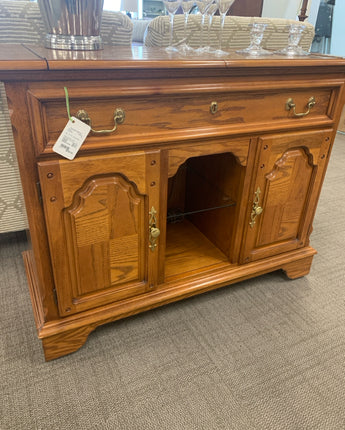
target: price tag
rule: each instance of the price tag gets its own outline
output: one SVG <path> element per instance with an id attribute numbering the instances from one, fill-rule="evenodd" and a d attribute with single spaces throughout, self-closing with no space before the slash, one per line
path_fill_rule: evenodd
<path id="1" fill-rule="evenodd" d="M 72 121 L 69 120 L 53 147 L 53 151 L 57 153 L 70 160 L 74 159 L 74 158 L 90 131 L 91 127 L 83 122 L 74 117 L 71 117 Z"/>

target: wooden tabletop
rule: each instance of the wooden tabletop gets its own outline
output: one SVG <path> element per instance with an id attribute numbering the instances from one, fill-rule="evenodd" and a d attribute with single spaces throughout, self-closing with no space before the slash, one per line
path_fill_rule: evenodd
<path id="1" fill-rule="evenodd" d="M 345 67 L 345 58 L 327 56 L 319 54 L 314 54 L 307 56 L 291 58 L 275 55 L 256 58 L 248 58 L 233 51 L 226 57 L 218 58 L 209 54 L 198 56 L 185 57 L 177 53 L 167 53 L 164 48 L 148 48 L 140 46 L 125 47 L 107 46 L 104 50 L 92 51 L 78 51 L 56 50 L 47 49 L 39 46 L 19 44 L 0 44 L 0 72 L 8 71 L 39 70 L 59 71 L 64 70 L 93 70 L 136 69 L 140 68 L 149 69 L 155 68 L 164 69 L 182 69 L 201 68 L 230 69 L 236 67 L 256 68 L 265 67 L 281 68 L 295 66 L 308 67 L 341 66 Z"/>
<path id="2" fill-rule="evenodd" d="M 0 44 L 0 70 L 47 70 L 47 63 L 45 59 L 39 56 L 34 52 L 24 45 L 20 44 Z"/>

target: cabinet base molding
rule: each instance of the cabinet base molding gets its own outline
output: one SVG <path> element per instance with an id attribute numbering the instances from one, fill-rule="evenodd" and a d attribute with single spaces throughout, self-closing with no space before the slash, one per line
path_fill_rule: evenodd
<path id="1" fill-rule="evenodd" d="M 244 265 L 233 265 L 220 269 L 211 270 L 198 276 L 184 277 L 179 280 L 164 283 L 154 291 L 129 299 L 76 314 L 72 316 L 60 318 L 46 323 L 42 323 L 42 311 L 37 300 L 38 293 L 33 268 L 33 254 L 29 250 L 23 253 L 24 260 L 30 287 L 32 304 L 38 331 L 38 336 L 42 341 L 46 362 L 74 352 L 83 346 L 91 332 L 98 326 L 143 312 L 173 302 L 180 300 L 267 273 L 282 269 L 290 279 L 294 279 L 308 274 L 316 250 L 311 247 L 304 248 Z"/>
<path id="2" fill-rule="evenodd" d="M 42 339 L 43 348 L 44 352 L 45 360 L 48 361 L 61 357 L 74 352 L 81 348 L 87 340 L 89 334 L 96 328 L 97 325 L 84 326 L 71 330 L 53 335 Z"/>
<path id="3" fill-rule="evenodd" d="M 285 264 L 282 268 L 288 278 L 292 279 L 296 279 L 302 277 L 306 275 L 310 272 L 311 264 L 312 264 L 313 256 L 309 256 L 311 257 L 306 257 L 305 259 L 297 261 L 295 261 Z"/>

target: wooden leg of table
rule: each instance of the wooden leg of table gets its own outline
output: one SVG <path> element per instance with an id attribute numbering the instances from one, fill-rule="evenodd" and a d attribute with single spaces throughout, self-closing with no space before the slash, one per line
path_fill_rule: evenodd
<path id="1" fill-rule="evenodd" d="M 87 326 L 83 327 L 53 335 L 42 339 L 43 346 L 46 362 L 63 356 L 76 351 L 82 347 L 86 341 L 89 334 L 94 330 L 94 326 Z"/>
<path id="2" fill-rule="evenodd" d="M 304 258 L 290 263 L 286 263 L 282 268 L 282 270 L 286 273 L 287 277 L 291 279 L 295 279 L 307 275 L 310 271 L 311 266 L 313 258 L 313 256 L 308 256 Z"/>

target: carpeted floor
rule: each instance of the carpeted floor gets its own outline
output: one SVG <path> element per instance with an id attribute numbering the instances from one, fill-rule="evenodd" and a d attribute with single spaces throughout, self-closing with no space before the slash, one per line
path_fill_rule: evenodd
<path id="1" fill-rule="evenodd" d="M 90 335 L 84 347 L 76 353 L 48 363 L 44 362 L 40 341 L 37 339 L 21 255 L 26 246 L 24 234 L 4 235 L 0 237 L 0 342 L 0 430 L 7 430 L 80 430 L 152 430 L 211 430 L 216 429 L 239 430 L 341 430 L 345 429 L 345 198 L 345 135 L 338 135 L 315 219 L 311 243 L 318 251 L 309 276 L 293 281 L 288 281 L 281 272 L 270 274 L 101 327 Z"/>

